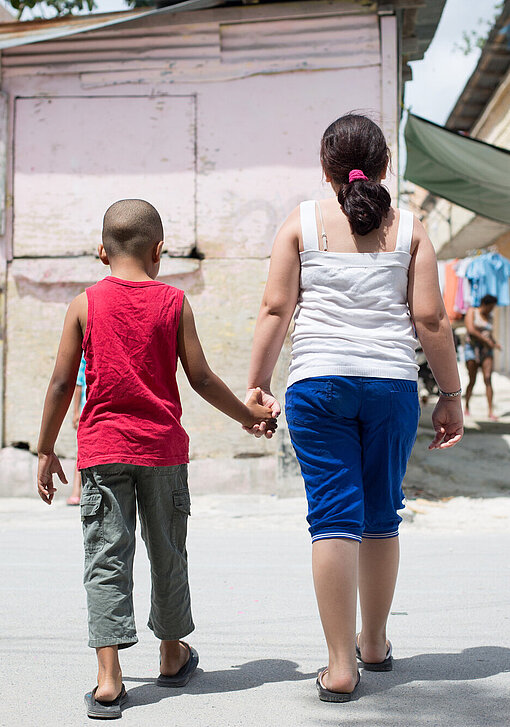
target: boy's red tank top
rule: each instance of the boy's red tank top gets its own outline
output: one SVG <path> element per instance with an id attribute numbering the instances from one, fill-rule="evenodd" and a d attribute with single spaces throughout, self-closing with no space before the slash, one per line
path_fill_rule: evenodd
<path id="1" fill-rule="evenodd" d="M 78 469 L 109 463 L 123 463 L 150 466 L 169 466 L 188 462 L 188 437 L 180 422 L 182 410 L 176 379 L 177 357 L 177 334 L 183 301 L 183 292 L 159 281 L 130 282 L 110 276 L 87 289 L 88 319 L 83 344 L 86 366 L 87 400 L 81 415 L 78 430 Z"/>

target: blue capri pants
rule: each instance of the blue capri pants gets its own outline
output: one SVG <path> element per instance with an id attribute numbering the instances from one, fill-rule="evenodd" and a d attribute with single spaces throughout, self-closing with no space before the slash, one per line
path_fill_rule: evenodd
<path id="1" fill-rule="evenodd" d="M 397 511 L 403 508 L 404 495 L 402 485 L 408 462 L 416 437 L 420 411 L 416 382 L 407 380 L 361 377 L 328 376 L 304 379 L 291 385 L 286 394 L 286 416 L 291 438 L 304 480 L 308 504 L 308 522 L 312 541 L 334 538 L 347 538 L 361 541 L 363 537 L 377 539 L 396 537 L 401 519 Z"/>

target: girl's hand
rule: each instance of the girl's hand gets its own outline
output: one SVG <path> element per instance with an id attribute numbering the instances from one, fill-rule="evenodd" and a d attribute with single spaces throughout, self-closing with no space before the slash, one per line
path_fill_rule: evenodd
<path id="1" fill-rule="evenodd" d="M 274 427 L 268 427 L 264 421 L 251 427 L 243 426 L 244 430 L 258 438 L 264 436 L 269 439 L 271 439 L 276 428 L 276 419 L 281 412 L 281 408 L 276 398 L 272 395 L 270 391 L 267 392 L 259 388 L 255 389 L 248 389 L 245 400 L 246 405 L 255 391 L 257 393 L 257 397 L 256 401 L 261 404 L 270 408 L 274 419 Z"/>
<path id="2" fill-rule="evenodd" d="M 261 393 L 260 389 L 254 389 L 245 403 L 251 418 L 243 426 L 243 428 L 252 428 L 256 426 L 264 426 L 267 431 L 273 432 L 277 427 L 276 420 L 273 416 L 271 408 L 258 403 Z"/>
<path id="3" fill-rule="evenodd" d="M 55 454 L 52 452 L 48 454 L 39 454 L 37 481 L 38 493 L 43 501 L 50 505 L 52 502 L 56 489 L 53 485 L 53 474 L 57 474 L 62 483 L 68 484 L 68 482 L 59 460 Z"/>
<path id="4" fill-rule="evenodd" d="M 436 434 L 434 439 L 429 446 L 429 450 L 436 449 L 442 449 L 452 447 L 460 441 L 464 433 L 463 424 L 462 402 L 460 396 L 453 398 L 440 397 L 432 414 L 432 422 Z"/>

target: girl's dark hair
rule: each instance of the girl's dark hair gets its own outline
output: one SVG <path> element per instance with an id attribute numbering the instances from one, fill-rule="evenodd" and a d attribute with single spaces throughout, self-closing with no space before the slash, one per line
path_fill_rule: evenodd
<path id="1" fill-rule="evenodd" d="M 499 299 L 495 296 L 490 294 L 486 294 L 488 295 L 483 296 L 480 302 L 481 305 L 497 305 Z"/>
<path id="2" fill-rule="evenodd" d="M 379 126 L 367 117 L 355 114 L 348 114 L 339 118 L 326 129 L 322 139 L 320 156 L 324 172 L 330 177 L 335 186 L 339 186 L 338 200 L 349 220 L 353 232 L 363 236 L 380 226 L 383 218 L 387 215 L 391 205 L 391 198 L 389 192 L 379 181 L 390 159 L 390 153 L 383 133 Z M 355 169 L 361 170 L 368 179 L 356 179 L 349 183 L 349 173 Z"/>

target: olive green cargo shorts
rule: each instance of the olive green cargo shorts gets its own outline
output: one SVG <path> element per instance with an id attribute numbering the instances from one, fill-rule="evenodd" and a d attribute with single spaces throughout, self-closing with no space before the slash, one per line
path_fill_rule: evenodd
<path id="1" fill-rule="evenodd" d="M 187 520 L 190 513 L 190 499 L 187 481 L 187 465 L 156 467 L 122 464 L 104 464 L 82 470 L 81 516 L 83 527 L 85 558 L 84 580 L 87 596 L 89 631 L 89 647 L 117 646 L 122 649 L 137 643 L 133 606 L 133 562 L 135 547 L 136 510 L 138 506 L 142 537 L 145 543 L 151 567 L 151 607 L 148 625 L 157 638 L 164 640 L 180 639 L 193 631 L 188 577 L 186 544 Z"/>

